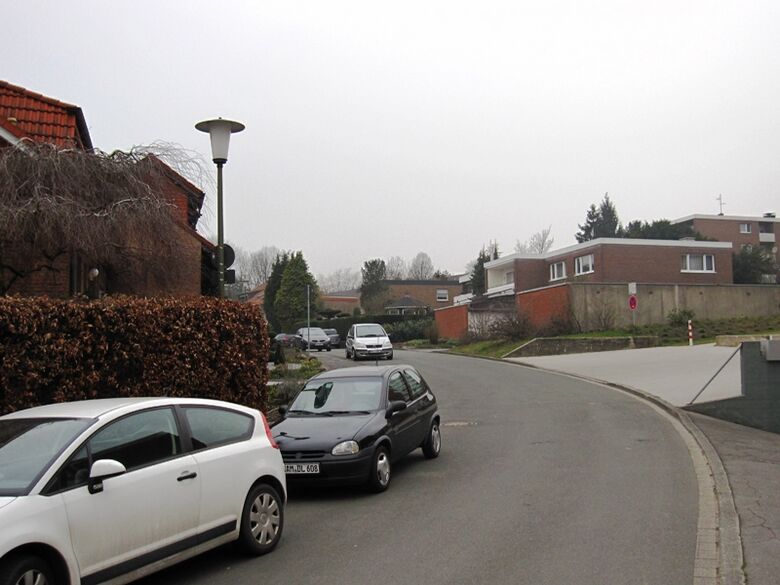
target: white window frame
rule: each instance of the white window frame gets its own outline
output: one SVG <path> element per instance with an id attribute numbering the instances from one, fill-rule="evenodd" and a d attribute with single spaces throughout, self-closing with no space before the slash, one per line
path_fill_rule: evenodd
<path id="1" fill-rule="evenodd" d="M 713 254 L 700 253 L 698 254 L 683 254 L 681 257 L 681 273 L 716 273 L 715 258 Z M 702 257 L 702 263 L 703 269 L 691 269 L 691 258 L 696 256 Z M 709 263 L 711 268 L 707 268 L 708 264 L 707 259 L 711 259 Z"/>
<path id="2" fill-rule="evenodd" d="M 437 289 L 436 292 L 436 298 L 437 302 L 445 302 L 449 301 L 449 293 L 448 289 Z"/>
<path id="3" fill-rule="evenodd" d="M 566 266 L 565 261 L 558 261 L 550 264 L 550 282 L 554 281 L 561 280 L 566 278 Z M 556 270 L 559 266 L 561 270 Z"/>
<path id="4" fill-rule="evenodd" d="M 741 234 L 751 234 L 752 232 L 752 225 L 749 223 L 740 223 L 739 226 L 739 230 Z"/>
<path id="5" fill-rule="evenodd" d="M 513 284 L 514 282 L 514 270 L 505 273 L 505 284 Z"/>
<path id="6" fill-rule="evenodd" d="M 588 254 L 575 258 L 575 276 L 593 273 L 595 272 L 594 254 Z M 587 267 L 587 271 L 583 269 L 584 260 L 588 260 L 586 267 Z"/>

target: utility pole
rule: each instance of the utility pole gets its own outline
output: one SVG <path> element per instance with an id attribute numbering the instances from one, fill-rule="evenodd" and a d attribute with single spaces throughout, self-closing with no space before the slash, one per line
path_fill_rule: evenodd
<path id="1" fill-rule="evenodd" d="M 311 330 L 310 321 L 310 285 L 308 284 L 306 285 L 307 297 L 307 353 L 311 356 L 311 349 L 310 345 L 311 337 L 310 328 Z"/>

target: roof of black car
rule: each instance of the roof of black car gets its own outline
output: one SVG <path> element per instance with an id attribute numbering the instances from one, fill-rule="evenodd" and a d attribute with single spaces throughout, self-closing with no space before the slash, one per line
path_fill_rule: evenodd
<path id="1" fill-rule="evenodd" d="M 317 379 L 326 378 L 362 377 L 379 376 L 384 377 L 388 375 L 392 372 L 400 368 L 411 368 L 411 366 L 404 364 L 396 364 L 392 365 L 371 366 L 369 365 L 336 369 L 324 372 L 316 376 Z"/>

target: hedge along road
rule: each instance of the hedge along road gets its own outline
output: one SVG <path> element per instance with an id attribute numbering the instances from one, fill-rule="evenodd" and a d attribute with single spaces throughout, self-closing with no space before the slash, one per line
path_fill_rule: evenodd
<path id="1" fill-rule="evenodd" d="M 301 584 L 575 584 L 692 584 L 697 522 L 697 482 L 687 447 L 669 422 L 643 403 L 617 391 L 569 378 L 493 361 L 428 353 L 397 351 L 395 362 L 418 366 L 438 396 L 443 422 L 443 450 L 439 459 L 428 461 L 417 451 L 395 466 L 391 488 L 384 494 L 370 495 L 353 488 L 290 495 L 283 540 L 277 550 L 265 557 L 246 560 L 227 546 L 142 581 L 146 584 L 224 584 L 274 582 Z M 350 366 L 339 351 L 321 355 L 331 367 Z"/>

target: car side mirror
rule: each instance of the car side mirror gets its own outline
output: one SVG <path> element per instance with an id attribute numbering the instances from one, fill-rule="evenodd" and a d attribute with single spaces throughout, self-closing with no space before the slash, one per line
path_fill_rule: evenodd
<path id="1" fill-rule="evenodd" d="M 126 473 L 126 467 L 118 461 L 110 459 L 102 459 L 94 462 L 90 470 L 90 474 L 89 478 L 88 487 L 89 492 L 93 494 L 103 491 L 103 480 L 115 477 Z"/>
<path id="2" fill-rule="evenodd" d="M 386 418 L 390 418 L 396 413 L 406 409 L 408 407 L 404 401 L 393 401 L 390 402 L 386 411 Z"/>
<path id="3" fill-rule="evenodd" d="M 278 407 L 278 412 L 280 416 L 284 418 L 288 412 L 289 410 L 289 406 L 287 405 L 282 405 Z"/>

